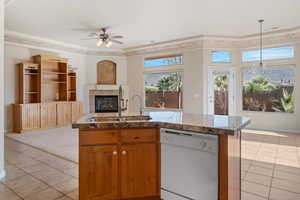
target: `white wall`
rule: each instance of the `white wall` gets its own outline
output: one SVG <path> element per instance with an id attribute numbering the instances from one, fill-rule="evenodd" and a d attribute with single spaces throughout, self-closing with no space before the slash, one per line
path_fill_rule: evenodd
<path id="1" fill-rule="evenodd" d="M 4 168 L 4 75 L 5 77 L 4 72 L 4 0 L 0 0 L 0 180 L 5 175 Z"/>
<path id="2" fill-rule="evenodd" d="M 129 92 L 129 112 L 134 113 L 138 113 L 139 111 L 139 106 L 137 100 L 133 101 L 132 100 L 133 95 L 139 95 L 143 97 L 143 71 L 143 67 L 144 57 L 139 55 L 135 56 L 128 56 L 127 61 L 128 59 L 127 70 L 127 83 L 130 89 Z"/>
<path id="3" fill-rule="evenodd" d="M 202 114 L 203 112 L 203 98 L 202 98 L 204 90 L 203 83 L 203 50 L 195 50 L 193 51 L 188 51 L 183 53 L 183 64 L 184 62 L 183 71 L 183 108 L 184 112 L 191 113 L 195 113 Z"/>

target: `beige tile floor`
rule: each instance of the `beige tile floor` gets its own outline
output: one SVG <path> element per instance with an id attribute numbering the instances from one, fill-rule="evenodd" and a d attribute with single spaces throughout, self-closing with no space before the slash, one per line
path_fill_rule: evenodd
<path id="1" fill-rule="evenodd" d="M 294 134 L 247 130 L 243 132 L 242 141 L 242 200 L 300 200 L 300 134 Z"/>
<path id="2" fill-rule="evenodd" d="M 5 159 L 6 177 L 0 181 L 0 200 L 17 200 L 21 199 L 30 200 L 74 200 L 78 199 L 78 165 L 72 162 L 68 161 L 31 147 L 6 137 L 5 140 Z"/>
<path id="3" fill-rule="evenodd" d="M 248 130 L 243 132 L 242 149 L 242 200 L 300 200 L 300 134 L 274 133 L 276 132 L 253 131 Z M 78 165 L 21 143 L 6 137 L 5 140 L 6 178 L 0 182 L 0 200 L 17 200 L 21 199 L 30 200 L 74 200 L 78 199 Z"/>

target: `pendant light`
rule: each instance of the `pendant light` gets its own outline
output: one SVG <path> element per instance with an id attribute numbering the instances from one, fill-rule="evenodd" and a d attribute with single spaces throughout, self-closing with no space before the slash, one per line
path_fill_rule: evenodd
<path id="1" fill-rule="evenodd" d="M 264 19 L 262 19 L 258 20 L 258 21 L 260 25 L 260 65 L 259 63 L 260 68 L 264 71 L 265 65 L 264 67 L 263 60 L 263 27 Z"/>

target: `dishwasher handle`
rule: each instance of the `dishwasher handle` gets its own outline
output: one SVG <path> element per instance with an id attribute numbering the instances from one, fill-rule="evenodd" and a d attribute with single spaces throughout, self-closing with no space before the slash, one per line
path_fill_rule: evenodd
<path id="1" fill-rule="evenodd" d="M 179 130 L 171 129 L 161 128 L 160 133 L 163 134 L 171 134 L 181 136 L 191 136 L 203 139 L 213 140 L 217 140 L 218 135 L 212 135 L 207 133 L 201 132 L 195 132 Z"/>
<path id="2" fill-rule="evenodd" d="M 179 132 L 176 131 L 166 130 L 163 132 L 170 134 L 179 135 L 190 136 L 194 136 L 192 134 Z"/>

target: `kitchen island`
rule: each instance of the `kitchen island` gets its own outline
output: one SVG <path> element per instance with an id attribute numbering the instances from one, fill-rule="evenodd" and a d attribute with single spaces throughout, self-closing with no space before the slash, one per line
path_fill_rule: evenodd
<path id="1" fill-rule="evenodd" d="M 90 200 L 129 199 L 160 199 L 160 187 L 161 183 L 160 172 L 160 159 L 161 155 L 160 148 L 160 129 L 162 128 L 185 131 L 190 131 L 201 134 L 213 135 L 218 138 L 218 172 L 218 184 L 217 195 L 219 200 L 240 200 L 241 192 L 240 193 L 241 183 L 240 179 L 241 173 L 241 130 L 247 126 L 250 122 L 249 118 L 233 116 L 199 115 L 176 112 L 148 112 L 141 116 L 131 115 L 120 118 L 113 116 L 104 116 L 101 114 L 88 114 L 73 124 L 73 128 L 79 128 L 79 142 L 80 148 L 79 165 L 79 190 L 80 200 Z"/>

